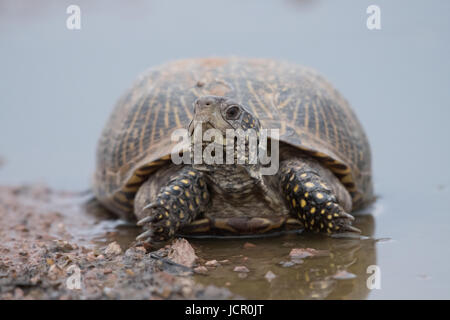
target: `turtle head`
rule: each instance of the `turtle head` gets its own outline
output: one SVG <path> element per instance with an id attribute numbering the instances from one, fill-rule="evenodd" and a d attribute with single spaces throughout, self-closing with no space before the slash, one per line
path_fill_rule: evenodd
<path id="1" fill-rule="evenodd" d="M 253 130 L 257 135 L 260 130 L 260 122 L 244 105 L 226 97 L 208 95 L 198 98 L 194 103 L 194 117 L 189 126 L 189 132 L 190 136 L 193 136 L 195 130 L 201 126 L 203 133 L 209 129 L 214 129 L 220 131 L 223 137 L 229 132 L 241 129 L 243 131 Z"/>
<path id="2" fill-rule="evenodd" d="M 194 103 L 194 116 L 189 126 L 189 134 L 191 138 L 191 146 L 194 153 L 194 167 L 206 169 L 212 166 L 221 164 L 256 165 L 255 161 L 250 161 L 250 150 L 253 150 L 255 158 L 257 151 L 261 129 L 259 120 L 242 104 L 227 97 L 213 96 L 204 96 L 197 99 Z M 211 155 L 216 158 L 211 161 L 205 159 Z M 202 160 L 195 161 L 195 157 L 203 156 Z M 203 160 L 207 164 L 197 165 L 199 164 Z"/>

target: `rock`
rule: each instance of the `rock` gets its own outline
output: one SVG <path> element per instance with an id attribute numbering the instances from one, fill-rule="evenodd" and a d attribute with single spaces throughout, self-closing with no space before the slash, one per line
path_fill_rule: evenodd
<path id="1" fill-rule="evenodd" d="M 197 259 L 197 257 L 193 248 L 186 239 L 176 239 L 172 244 L 169 250 L 168 258 L 174 262 L 185 266 L 191 268 L 194 264 Z"/>
<path id="2" fill-rule="evenodd" d="M 227 259 L 223 260 L 221 260 L 220 259 L 219 264 L 228 264 L 231 262 Z"/>
<path id="3" fill-rule="evenodd" d="M 55 264 L 54 264 L 50 266 L 48 273 L 48 277 L 52 280 L 56 280 L 64 275 L 64 271 L 59 267 Z"/>
<path id="4" fill-rule="evenodd" d="M 105 268 L 103 271 L 104 274 L 109 274 L 113 272 L 114 271 L 110 268 Z"/>
<path id="5" fill-rule="evenodd" d="M 296 263 L 296 262 L 290 261 L 281 261 L 280 264 L 283 267 L 291 267 L 295 265 Z M 297 262 L 297 263 L 301 263 L 304 261 L 300 260 L 302 262 Z"/>
<path id="6" fill-rule="evenodd" d="M 247 273 L 251 271 L 245 266 L 236 266 L 233 270 L 234 272 Z"/>
<path id="7" fill-rule="evenodd" d="M 72 245 L 66 241 L 64 240 L 54 240 L 54 244 L 53 251 L 58 252 L 56 251 L 68 252 L 72 251 L 74 249 Z"/>
<path id="8" fill-rule="evenodd" d="M 205 266 L 199 266 L 195 268 L 194 267 L 194 272 L 200 274 L 205 274 L 209 271 L 208 270 Z"/>
<path id="9" fill-rule="evenodd" d="M 335 273 L 332 277 L 337 280 L 347 280 L 356 278 L 356 275 L 352 273 L 348 272 L 344 270 L 343 270 Z"/>
<path id="10" fill-rule="evenodd" d="M 113 241 L 115 242 L 111 242 L 104 251 L 105 255 L 109 256 L 118 255 L 122 253 L 122 250 L 119 244 L 117 244 L 117 242 Z"/>
<path id="11" fill-rule="evenodd" d="M 290 251 L 289 256 L 296 259 L 301 259 L 314 256 L 322 256 L 329 255 L 327 251 L 312 249 L 314 248 L 295 248 Z"/>
<path id="12" fill-rule="evenodd" d="M 264 277 L 270 282 L 277 277 L 273 272 L 269 270 L 265 275 Z"/>
<path id="13" fill-rule="evenodd" d="M 248 242 L 246 242 L 243 246 L 244 249 L 255 248 L 256 246 L 255 244 Z"/>
<path id="14" fill-rule="evenodd" d="M 210 267 L 217 267 L 219 264 L 217 260 L 209 260 L 211 261 L 207 261 L 205 264 L 205 266 Z"/>

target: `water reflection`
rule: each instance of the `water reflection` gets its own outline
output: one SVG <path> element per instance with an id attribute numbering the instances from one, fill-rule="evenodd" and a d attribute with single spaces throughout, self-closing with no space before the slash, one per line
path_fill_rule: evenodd
<path id="1" fill-rule="evenodd" d="M 372 237 L 374 230 L 374 220 L 372 215 L 364 215 L 357 218 L 356 226 L 361 229 L 367 238 L 359 239 L 336 239 L 323 236 L 299 235 L 287 235 L 282 237 L 250 240 L 255 247 L 247 248 L 243 245 L 249 240 L 213 241 L 193 240 L 193 244 L 201 258 L 208 260 L 230 260 L 210 272 L 205 276 L 199 275 L 195 277 L 198 282 L 203 283 L 229 287 L 231 291 L 246 298 L 255 299 L 363 299 L 368 296 L 369 290 L 366 285 L 367 278 L 371 275 L 366 272 L 368 266 L 376 264 L 376 241 Z M 294 248 L 312 248 L 321 253 L 317 256 L 313 256 L 302 259 L 290 259 L 289 252 Z M 251 271 L 246 274 L 233 272 L 234 266 L 244 265 Z M 270 281 L 264 277 L 269 271 L 277 276 Z"/>

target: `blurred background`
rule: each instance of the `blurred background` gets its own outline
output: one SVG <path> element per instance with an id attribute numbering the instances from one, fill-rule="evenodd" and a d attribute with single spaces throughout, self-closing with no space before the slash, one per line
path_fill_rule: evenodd
<path id="1" fill-rule="evenodd" d="M 152 66 L 178 58 L 234 55 L 282 59 L 314 67 L 327 77 L 351 103 L 365 128 L 372 146 L 375 189 L 380 198 L 373 211 L 376 221 L 376 236 L 392 238 L 390 242 L 379 244 L 378 260 L 383 272 L 383 289 L 371 292 L 370 298 L 449 298 L 450 277 L 448 273 L 450 230 L 450 206 L 447 200 L 450 194 L 450 143 L 450 61 L 450 34 L 450 1 L 365 0 L 341 1 L 324 0 L 158 1 L 64 1 L 11 1 L 0 0 L 0 185 L 11 185 L 40 182 L 57 189 L 88 190 L 95 163 L 95 146 L 103 126 L 116 100 L 141 72 Z M 76 3 L 81 9 L 81 30 L 66 29 L 67 7 Z M 368 30 L 366 9 L 373 3 L 381 8 L 381 30 Z"/>

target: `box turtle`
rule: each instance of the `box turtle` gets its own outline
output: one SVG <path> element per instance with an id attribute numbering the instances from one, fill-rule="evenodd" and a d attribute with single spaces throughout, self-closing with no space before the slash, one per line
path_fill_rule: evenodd
<path id="1" fill-rule="evenodd" d="M 97 149 L 97 160 L 93 189 L 98 201 L 124 219 L 137 219 L 137 224 L 145 229 L 137 239 L 148 242 L 165 241 L 177 235 L 247 236 L 295 229 L 325 233 L 360 232 L 352 224 L 353 217 L 350 212 L 366 205 L 373 199 L 370 147 L 362 126 L 344 98 L 325 79 L 312 69 L 277 60 L 230 57 L 180 60 L 150 69 L 121 97 L 102 132 Z M 279 134 L 277 139 L 269 135 L 269 144 L 276 140 L 278 147 L 278 169 L 275 174 L 261 174 L 264 165 L 247 161 L 230 164 L 211 163 L 207 165 L 174 162 L 171 155 L 179 144 L 171 135 L 178 129 L 185 128 L 192 144 L 199 124 L 201 129 L 217 129 L 225 135 L 225 130 L 256 130 L 258 139 L 263 129 L 277 129 Z M 177 154 L 193 150 L 183 147 Z"/>

